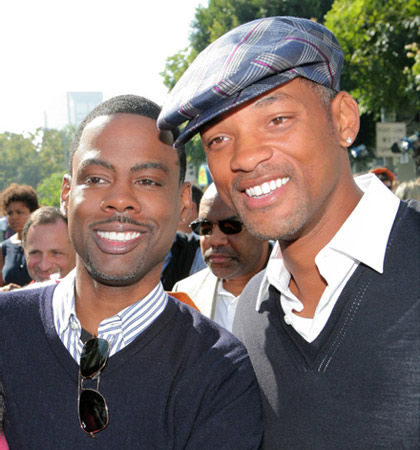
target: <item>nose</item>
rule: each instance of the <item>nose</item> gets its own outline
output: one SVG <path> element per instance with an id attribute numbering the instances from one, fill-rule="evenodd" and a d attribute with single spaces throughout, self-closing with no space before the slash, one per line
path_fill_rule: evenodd
<path id="1" fill-rule="evenodd" d="M 38 265 L 40 270 L 44 272 L 47 272 L 52 266 L 52 262 L 48 256 L 44 254 L 40 256 L 40 259 Z"/>
<path id="2" fill-rule="evenodd" d="M 258 135 L 251 135 L 251 133 L 243 133 L 235 139 L 234 151 L 230 163 L 232 172 L 242 171 L 245 172 L 251 172 L 257 168 L 261 164 L 270 159 L 273 155 L 273 150 L 271 146 L 262 142 L 258 139 Z"/>
<path id="3" fill-rule="evenodd" d="M 101 207 L 104 211 L 113 213 L 116 212 L 122 213 L 126 212 L 130 212 L 135 213 L 140 211 L 140 205 L 139 201 L 138 196 L 134 191 L 134 187 L 130 184 L 126 183 L 115 183 L 107 192 L 107 194 L 101 202 Z"/>
<path id="4" fill-rule="evenodd" d="M 208 240 L 207 241 L 209 246 L 213 247 L 226 246 L 228 242 L 228 238 L 226 234 L 221 231 L 218 225 L 219 224 L 215 224 L 214 223 L 213 228 L 211 233 L 204 238 Z"/>

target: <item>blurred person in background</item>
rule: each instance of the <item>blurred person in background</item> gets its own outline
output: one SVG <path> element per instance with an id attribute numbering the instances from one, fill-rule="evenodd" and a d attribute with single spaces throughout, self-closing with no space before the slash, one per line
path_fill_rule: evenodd
<path id="1" fill-rule="evenodd" d="M 266 266 L 272 246 L 267 242 L 256 238 L 248 232 L 234 210 L 227 206 L 221 199 L 213 182 L 205 192 L 201 200 L 198 218 L 191 223 L 191 229 L 200 236 L 201 253 L 208 267 L 176 283 L 172 291 L 187 293 L 202 313 L 227 329 L 231 332 L 239 296 L 249 280 Z"/>
<path id="2" fill-rule="evenodd" d="M 22 232 L 26 221 L 31 213 L 36 210 L 39 206 L 36 192 L 34 188 L 28 185 L 19 185 L 13 182 L 9 187 L 4 190 L 1 197 L 2 210 L 5 211 L 10 227 L 16 232 L 12 236 L 1 243 L 0 262 L 0 270 L 1 268 L 0 280 L 1 292 L 7 291 L 27 285 L 31 280 L 30 276 L 27 270 L 22 244 Z"/>
<path id="3" fill-rule="evenodd" d="M 192 201 L 191 206 L 188 212 L 188 216 L 183 220 L 181 220 L 178 230 L 179 231 L 187 234 L 191 233 L 191 229 L 189 226 L 190 223 L 198 217 L 198 212 L 201 199 L 203 195 L 203 191 L 196 185 L 192 185 Z"/>
<path id="4" fill-rule="evenodd" d="M 22 243 L 28 272 L 33 281 L 38 282 L 43 282 L 53 279 L 61 278 L 67 275 L 75 266 L 75 252 L 69 238 L 67 219 L 56 207 L 45 206 L 38 209 L 30 215 L 23 229 L 22 238 Z"/>
<path id="5" fill-rule="evenodd" d="M 373 173 L 392 191 L 394 187 L 394 183 L 397 181 L 394 173 L 386 167 L 376 167 L 369 170 L 369 173 Z"/>
<path id="6" fill-rule="evenodd" d="M 419 184 L 415 181 L 409 181 L 405 182 L 401 182 L 398 186 L 395 191 L 396 196 L 400 198 L 402 200 L 406 200 L 410 199 L 419 200 L 420 202 L 420 184 Z"/>

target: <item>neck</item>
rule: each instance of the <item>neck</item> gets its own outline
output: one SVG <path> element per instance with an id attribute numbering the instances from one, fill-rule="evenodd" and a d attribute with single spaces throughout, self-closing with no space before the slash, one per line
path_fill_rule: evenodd
<path id="1" fill-rule="evenodd" d="M 113 316 L 122 310 L 147 296 L 156 286 L 160 282 L 160 277 L 146 276 L 140 282 L 127 286 L 107 286 L 95 280 L 87 273 L 85 269 L 78 267 L 76 270 L 75 293 L 75 304 L 77 316 L 83 328 L 92 334 L 97 334 L 99 324 L 105 319 Z"/>
<path id="2" fill-rule="evenodd" d="M 303 303 L 304 307 L 303 311 L 297 314 L 303 317 L 313 317 L 317 306 L 327 284 L 325 280 L 321 275 L 315 263 L 315 258 L 319 251 L 327 245 L 339 230 L 356 206 L 362 196 L 362 192 L 355 185 L 355 189 L 347 191 L 346 201 L 341 202 L 341 208 L 334 209 L 330 207 L 330 213 L 325 212 L 321 221 L 308 232 L 304 233 L 295 240 L 286 242 L 280 240 L 280 245 L 284 262 L 291 275 L 291 279 L 289 287 L 294 295 Z"/>

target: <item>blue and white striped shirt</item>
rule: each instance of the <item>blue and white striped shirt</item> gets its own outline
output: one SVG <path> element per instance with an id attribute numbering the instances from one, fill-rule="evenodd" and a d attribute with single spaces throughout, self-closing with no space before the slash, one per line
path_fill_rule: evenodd
<path id="1" fill-rule="evenodd" d="M 97 336 L 106 339 L 110 344 L 109 356 L 113 355 L 133 341 L 137 336 L 147 329 L 166 307 L 168 296 L 160 282 L 146 297 L 127 307 L 113 316 L 104 320 L 99 324 Z M 55 328 L 61 340 L 74 359 L 79 362 L 83 344 L 81 337 L 82 328 L 75 311 L 74 284 L 75 280 L 75 269 L 60 282 L 55 290 L 52 301 Z"/>

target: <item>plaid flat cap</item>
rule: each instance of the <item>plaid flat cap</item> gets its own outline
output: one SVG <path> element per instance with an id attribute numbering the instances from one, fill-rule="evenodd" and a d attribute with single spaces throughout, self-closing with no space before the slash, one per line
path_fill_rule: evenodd
<path id="1" fill-rule="evenodd" d="M 299 76 L 303 77 L 338 91 L 340 72 L 344 57 L 341 47 L 332 33 L 322 25 L 307 19 L 292 17 L 270 17 L 255 20 L 237 27 L 219 38 L 200 53 L 180 79 L 171 92 L 158 119 L 158 127 L 163 130 L 170 130 L 189 120 L 174 145 L 178 147 L 184 144 L 196 134 L 202 126 L 215 117 Z"/>

